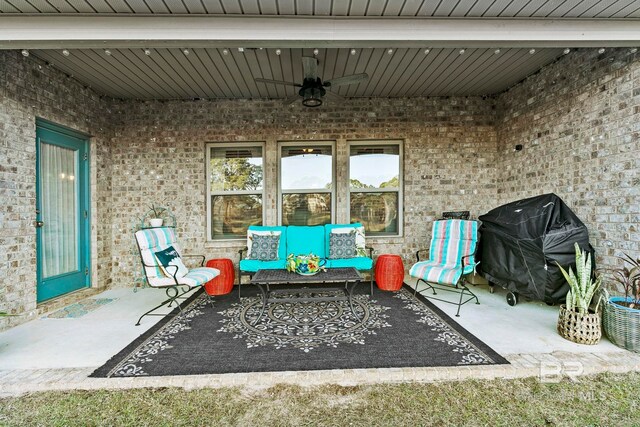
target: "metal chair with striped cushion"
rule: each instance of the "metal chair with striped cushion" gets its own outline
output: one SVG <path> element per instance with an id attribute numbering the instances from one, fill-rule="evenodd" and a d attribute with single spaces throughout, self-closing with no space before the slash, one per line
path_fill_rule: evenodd
<path id="1" fill-rule="evenodd" d="M 153 312 L 167 304 L 170 308 L 174 302 L 181 309 L 180 304 L 176 301 L 195 288 L 203 285 L 220 274 L 219 269 L 203 267 L 205 259 L 204 255 L 184 255 L 177 241 L 174 229 L 170 227 L 158 227 L 136 231 L 135 236 L 147 282 L 153 288 L 165 288 L 168 299 L 142 315 L 135 326 L 139 325 L 142 318 L 148 315 L 156 315 L 163 316 L 165 315 Z M 200 259 L 200 267 L 191 269 L 183 276 L 178 275 L 178 268 L 172 265 L 161 267 L 155 254 L 170 247 L 174 248 L 182 258 L 194 257 Z"/>
<path id="2" fill-rule="evenodd" d="M 436 294 L 436 289 L 461 293 L 458 303 L 429 296 L 429 298 L 458 305 L 456 316 L 459 316 L 461 306 L 474 299 L 479 304 L 477 296 L 467 288 L 464 277 L 469 274 L 475 274 L 475 267 L 479 264 L 475 262 L 475 253 L 477 248 L 478 234 L 478 225 L 476 221 L 451 219 L 434 221 L 431 242 L 428 252 L 430 258 L 425 261 L 420 261 L 420 250 L 416 253 L 417 263 L 411 267 L 409 275 L 417 279 L 413 294 L 417 292 L 419 283 L 423 282 Z M 463 300 L 464 294 L 469 295 L 469 299 Z"/>

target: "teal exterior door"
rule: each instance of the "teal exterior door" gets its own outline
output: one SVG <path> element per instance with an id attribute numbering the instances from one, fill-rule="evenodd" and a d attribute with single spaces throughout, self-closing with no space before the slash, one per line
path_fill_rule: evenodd
<path id="1" fill-rule="evenodd" d="M 36 222 L 37 254 L 37 301 L 41 302 L 82 288 L 90 286 L 89 201 L 88 145 L 87 137 L 51 123 L 38 120 L 36 131 Z"/>

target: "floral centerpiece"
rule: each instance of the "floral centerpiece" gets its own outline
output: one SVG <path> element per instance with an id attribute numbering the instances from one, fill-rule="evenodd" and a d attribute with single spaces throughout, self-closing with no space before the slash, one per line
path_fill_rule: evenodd
<path id="1" fill-rule="evenodd" d="M 324 264 L 327 261 L 311 253 L 308 255 L 294 255 L 293 253 L 288 255 L 286 262 L 286 267 L 287 271 L 303 275 L 312 275 L 325 270 Z"/>

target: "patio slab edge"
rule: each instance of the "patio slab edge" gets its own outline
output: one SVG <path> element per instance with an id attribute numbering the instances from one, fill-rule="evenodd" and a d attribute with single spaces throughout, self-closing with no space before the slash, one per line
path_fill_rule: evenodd
<path id="1" fill-rule="evenodd" d="M 280 384 L 297 385 L 307 387 L 326 385 L 354 386 L 387 383 L 422 382 L 427 383 L 476 379 L 480 380 L 525 378 L 536 377 L 542 381 L 551 382 L 566 378 L 571 378 L 602 373 L 622 373 L 640 370 L 640 354 L 626 353 L 624 358 L 618 353 L 577 353 L 555 352 L 550 353 L 506 355 L 511 365 L 461 366 L 453 367 L 380 368 L 360 369 L 241 373 L 202 375 L 120 378 L 88 378 L 95 368 L 31 369 L 0 370 L 0 398 L 45 391 L 96 390 L 114 390 L 162 387 L 179 387 L 185 389 L 239 387 L 250 391 L 264 389 Z"/>

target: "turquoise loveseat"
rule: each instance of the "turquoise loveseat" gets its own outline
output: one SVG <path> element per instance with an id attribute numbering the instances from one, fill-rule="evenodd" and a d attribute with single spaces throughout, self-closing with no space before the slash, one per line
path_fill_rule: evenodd
<path id="1" fill-rule="evenodd" d="M 238 267 L 238 282 L 240 286 L 242 276 L 251 276 L 260 269 L 286 269 L 286 257 L 292 253 L 296 255 L 307 255 L 311 253 L 326 260 L 324 267 L 328 268 L 353 267 L 362 272 L 369 272 L 371 277 L 370 281 L 371 293 L 373 293 L 373 247 L 366 246 L 369 255 L 345 259 L 329 259 L 329 246 L 331 230 L 338 228 L 361 227 L 359 223 L 352 224 L 329 224 L 322 226 L 250 226 L 248 232 L 256 231 L 260 232 L 277 231 L 281 232 L 278 249 L 278 260 L 264 261 L 252 259 L 244 259 L 249 247 L 246 247 L 239 251 L 240 259 Z"/>

